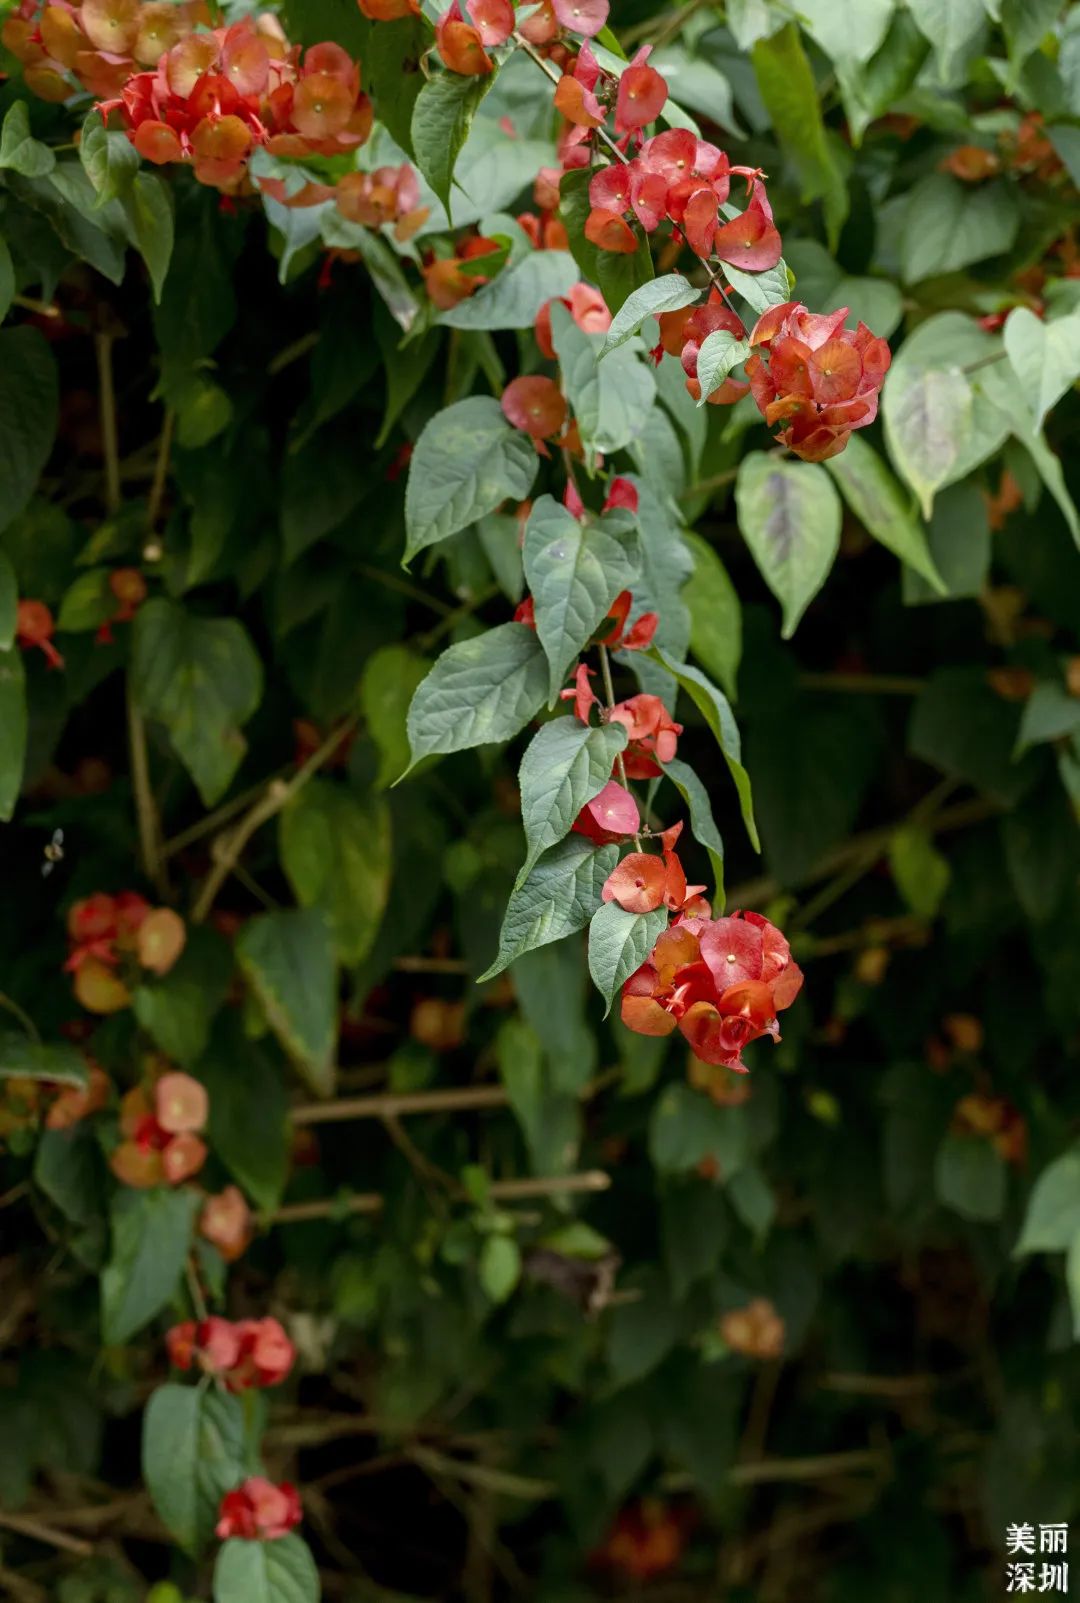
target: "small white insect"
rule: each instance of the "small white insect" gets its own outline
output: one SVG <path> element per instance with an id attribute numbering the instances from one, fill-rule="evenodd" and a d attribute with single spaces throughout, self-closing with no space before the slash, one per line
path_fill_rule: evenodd
<path id="1" fill-rule="evenodd" d="M 51 841 L 45 845 L 44 852 L 45 860 L 42 865 L 42 876 L 47 877 L 58 863 L 64 859 L 64 831 L 58 828 L 54 831 Z"/>

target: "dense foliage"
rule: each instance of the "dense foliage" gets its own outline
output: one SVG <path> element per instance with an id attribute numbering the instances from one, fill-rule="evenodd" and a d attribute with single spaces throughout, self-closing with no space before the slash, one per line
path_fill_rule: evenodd
<path id="1" fill-rule="evenodd" d="M 619 0 L 282 0 L 7 0 L 0 125 L 0 923 L 0 1589 L 20 1603 L 291 1603 L 500 1597 L 962 1602 L 1006 1589 L 1006 1525 L 1076 1513 L 1080 1224 L 1075 1068 L 1080 1046 L 1080 518 L 1073 500 L 1080 369 L 1080 7 L 1057 0 Z M 1064 1592 L 1040 1554 L 1033 1585 Z"/>

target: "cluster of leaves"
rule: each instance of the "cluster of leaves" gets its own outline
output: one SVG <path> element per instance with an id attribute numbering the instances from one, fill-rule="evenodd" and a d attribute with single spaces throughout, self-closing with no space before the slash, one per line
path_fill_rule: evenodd
<path id="1" fill-rule="evenodd" d="M 1067 446 L 1080 418 L 1080 7 L 1057 0 L 745 0 L 679 7 L 603 0 L 284 0 L 277 12 L 200 0 L 21 0 L 4 8 L 0 160 L 0 855 L 12 912 L 0 934 L 0 1279 L 7 1388 L 0 1400 L 0 1579 L 63 1603 L 305 1603 L 326 1596 L 590 1599 L 681 1575 L 686 1595 L 968 1598 L 999 1582 L 1005 1522 L 1073 1513 L 1080 1280 L 1080 1172 L 1070 1074 L 1080 1042 L 1080 524 Z M 812 1516 L 785 1487 L 841 1476 Z"/>

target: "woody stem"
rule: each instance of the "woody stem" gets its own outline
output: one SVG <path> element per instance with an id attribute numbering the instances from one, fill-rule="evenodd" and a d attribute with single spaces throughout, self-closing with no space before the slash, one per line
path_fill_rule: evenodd
<path id="1" fill-rule="evenodd" d="M 598 648 L 607 709 L 609 713 L 613 710 L 615 703 L 609 656 L 607 647 L 601 643 Z M 616 765 L 622 787 L 629 793 L 629 787 L 623 753 L 620 751 L 616 758 Z M 642 851 L 642 841 L 640 833 L 635 833 L 635 843 L 638 851 Z"/>

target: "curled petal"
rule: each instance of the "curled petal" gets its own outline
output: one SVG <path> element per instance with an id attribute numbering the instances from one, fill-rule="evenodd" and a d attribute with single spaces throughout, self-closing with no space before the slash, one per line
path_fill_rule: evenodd
<path id="1" fill-rule="evenodd" d="M 661 858 L 647 853 L 632 852 L 618 864 L 606 881 L 602 891 L 602 900 L 606 902 L 615 901 L 626 910 L 636 913 L 645 913 L 655 910 L 663 903 L 667 881 L 666 866 Z"/>
<path id="2" fill-rule="evenodd" d="M 585 224 L 584 233 L 586 238 L 600 249 L 623 254 L 631 254 L 637 251 L 638 241 L 633 231 L 623 218 L 616 213 L 601 209 L 591 210 Z"/>

